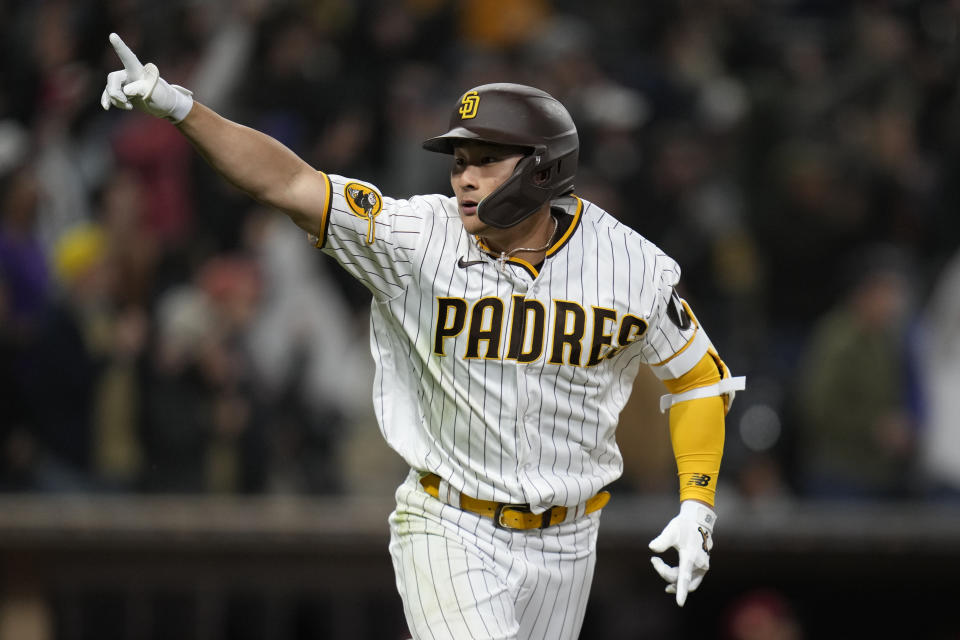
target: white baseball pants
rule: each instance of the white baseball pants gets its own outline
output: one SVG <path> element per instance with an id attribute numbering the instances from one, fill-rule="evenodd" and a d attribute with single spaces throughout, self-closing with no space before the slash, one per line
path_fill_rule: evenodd
<path id="1" fill-rule="evenodd" d="M 391 542 L 389 547 L 409 629 L 415 640 L 549 640 L 575 640 L 580 634 L 594 571 L 599 512 L 553 527 L 523 531 L 506 530 L 495 527 L 493 520 L 449 506 L 427 494 L 418 483 L 419 475 L 414 470 L 396 492 L 397 507 L 390 517 Z"/>

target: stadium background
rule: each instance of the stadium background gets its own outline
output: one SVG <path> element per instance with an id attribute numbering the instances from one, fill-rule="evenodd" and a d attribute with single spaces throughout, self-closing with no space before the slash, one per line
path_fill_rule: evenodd
<path id="1" fill-rule="evenodd" d="M 960 458 L 955 425 L 960 403 L 960 219 L 958 215 L 960 6 L 956 1 L 704 0 L 700 2 L 531 0 L 101 1 L 0 0 L 0 640 L 140 638 L 405 638 L 386 545 L 390 497 L 404 470 L 379 438 L 369 404 L 372 365 L 367 346 L 366 294 L 309 247 L 294 226 L 223 184 L 165 121 L 99 109 L 103 79 L 117 64 L 105 36 L 116 30 L 141 57 L 223 114 L 274 135 L 323 170 L 369 179 L 393 197 L 448 190 L 445 159 L 420 151 L 420 141 L 443 128 L 452 102 L 468 87 L 497 79 L 537 85 L 565 102 L 579 125 L 582 144 L 577 190 L 650 238 L 684 265 L 684 290 L 733 371 L 750 381 L 729 415 L 714 565 L 701 590 L 677 611 L 648 564 L 646 545 L 675 510 L 673 470 L 663 417 L 655 412 L 658 382 L 641 375 L 619 431 L 627 469 L 606 512 L 585 638 L 695 638 L 960 637 L 952 572 L 960 566 Z"/>

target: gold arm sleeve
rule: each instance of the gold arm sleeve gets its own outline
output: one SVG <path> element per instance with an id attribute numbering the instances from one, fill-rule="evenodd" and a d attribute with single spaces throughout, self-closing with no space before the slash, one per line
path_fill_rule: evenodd
<path id="1" fill-rule="evenodd" d="M 722 397 L 716 396 L 682 402 L 671 408 L 669 418 L 671 439 L 678 470 L 680 500 L 697 499 L 713 506 L 717 480 L 724 444 L 724 409 Z"/>
<path id="2" fill-rule="evenodd" d="M 713 506 L 724 443 L 726 410 L 724 397 L 715 396 L 676 403 L 670 410 L 669 420 L 671 439 L 678 470 L 680 500 L 697 499 Z M 690 371 L 676 379 L 663 381 L 670 393 L 681 393 L 687 390 L 716 383 L 721 379 L 721 365 L 713 354 L 707 353 Z"/>

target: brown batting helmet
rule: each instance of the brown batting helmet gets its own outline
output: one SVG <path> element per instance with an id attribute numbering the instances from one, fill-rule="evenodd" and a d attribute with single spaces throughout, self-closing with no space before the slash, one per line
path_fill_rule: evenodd
<path id="1" fill-rule="evenodd" d="M 574 122 L 565 107 L 548 93 L 530 86 L 508 83 L 494 83 L 476 87 L 465 93 L 458 101 L 451 116 L 448 133 L 424 141 L 423 147 L 429 151 L 451 154 L 458 142 L 471 140 L 497 144 L 525 147 L 530 151 L 518 164 L 512 176 L 478 204 L 478 218 L 492 227 L 505 228 L 513 226 L 535 213 L 545 202 L 571 192 L 577 167 L 579 140 Z"/>

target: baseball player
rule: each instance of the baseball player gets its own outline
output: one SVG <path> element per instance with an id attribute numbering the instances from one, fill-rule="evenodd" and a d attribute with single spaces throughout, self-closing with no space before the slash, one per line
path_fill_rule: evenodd
<path id="1" fill-rule="evenodd" d="M 115 33 L 109 37 L 124 67 L 109 74 L 101 106 L 140 110 L 171 120 L 220 174 L 256 199 L 281 210 L 307 232 L 310 241 L 368 287 L 372 294 L 371 347 L 377 366 L 372 397 L 382 434 L 412 469 L 396 493 L 396 508 L 390 517 L 390 550 L 409 628 L 415 638 L 575 638 L 579 636 L 592 579 L 600 512 L 610 497 L 603 488 L 622 474 L 622 459 L 613 435 L 639 366 L 649 365 L 667 388 L 660 407 L 670 412 L 670 431 L 679 471 L 679 513 L 649 545 L 656 554 L 676 547 L 679 561 L 675 568 L 654 555 L 652 563 L 681 607 L 707 572 L 716 516 L 712 508 L 723 446 L 725 412 L 744 379 L 732 377 L 685 301 L 676 294 L 680 267 L 649 241 L 573 191 L 579 145 L 576 127 L 564 106 L 543 91 L 516 84 L 489 84 L 469 90 L 455 103 L 448 132 L 424 142 L 425 149 L 450 155 L 452 196 L 426 195 L 394 200 L 366 181 L 317 171 L 271 137 L 227 120 L 195 101 L 188 90 L 164 82 L 154 64 L 143 65 Z"/>

